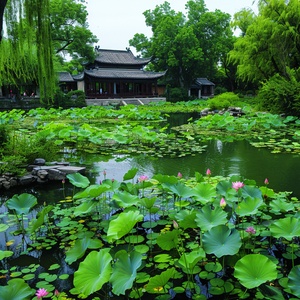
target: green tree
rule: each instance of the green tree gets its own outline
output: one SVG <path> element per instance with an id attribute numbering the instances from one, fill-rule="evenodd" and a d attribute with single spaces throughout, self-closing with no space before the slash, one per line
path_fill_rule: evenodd
<path id="1" fill-rule="evenodd" d="M 168 1 L 157 7 L 152 11 L 148 10 L 144 12 L 147 26 L 151 27 L 153 33 L 152 37 L 148 38 L 142 34 L 136 34 L 130 41 L 130 45 L 134 47 L 144 56 L 152 57 L 152 68 L 157 71 L 168 70 L 167 75 L 167 79 L 171 86 L 175 87 L 188 88 L 196 77 L 206 77 L 213 79 L 216 75 L 218 71 L 218 64 L 224 60 L 230 48 L 228 44 L 227 39 L 233 35 L 230 29 L 230 15 L 223 13 L 218 10 L 209 13 L 203 0 L 191 0 L 186 3 L 187 15 L 185 15 L 181 12 L 176 13 L 169 5 Z"/>
<path id="2" fill-rule="evenodd" d="M 243 81 L 247 81 L 262 85 L 260 96 L 264 98 L 262 102 L 263 106 L 269 108 L 272 106 L 278 112 L 298 113 L 299 89 L 299 85 L 293 83 L 299 81 L 300 77 L 300 33 L 299 29 L 300 19 L 300 4 L 299 0 L 267 0 L 259 2 L 259 12 L 256 18 L 250 14 L 238 14 L 239 20 L 235 19 L 236 24 L 249 24 L 244 27 L 246 31 L 242 36 L 238 38 L 230 55 L 232 61 L 238 65 L 238 75 Z M 289 94 L 283 92 L 286 86 L 294 86 L 298 88 L 289 89 Z M 285 86 L 280 89 L 280 83 Z M 267 98 L 270 103 L 266 103 Z M 244 15 L 244 19 L 240 16 Z"/>
<path id="3" fill-rule="evenodd" d="M 81 2 L 77 2 L 73 0 L 50 0 L 50 4 L 51 32 L 54 50 L 61 60 L 65 61 L 66 55 L 77 62 L 77 63 L 73 62 L 73 66 L 77 65 L 77 69 L 79 63 L 83 63 L 89 61 L 94 61 L 95 55 L 93 44 L 97 42 L 98 40 L 88 28 L 87 17 L 88 14 L 85 6 Z"/>

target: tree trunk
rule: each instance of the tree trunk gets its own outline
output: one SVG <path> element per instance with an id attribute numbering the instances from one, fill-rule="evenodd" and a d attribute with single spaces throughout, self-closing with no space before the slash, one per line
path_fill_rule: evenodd
<path id="1" fill-rule="evenodd" d="M 1 42 L 3 35 L 3 24 L 4 14 L 4 10 L 6 6 L 8 0 L 0 0 L 0 42 Z"/>

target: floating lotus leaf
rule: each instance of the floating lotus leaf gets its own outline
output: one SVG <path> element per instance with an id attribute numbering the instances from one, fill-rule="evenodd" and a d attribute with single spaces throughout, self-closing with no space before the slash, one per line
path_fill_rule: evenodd
<path id="1" fill-rule="evenodd" d="M 231 229 L 224 225 L 220 225 L 215 227 L 214 227 L 203 235 L 203 246 L 206 253 L 211 254 L 215 254 L 218 258 L 227 255 L 233 255 L 237 253 L 242 245 L 240 235 L 238 231 L 234 229 Z"/>
<path id="2" fill-rule="evenodd" d="M 277 267 L 275 263 L 267 257 L 263 255 L 259 254 L 250 254 L 245 256 L 238 261 L 235 266 L 234 276 L 239 280 L 242 285 L 249 289 L 255 288 L 268 281 L 276 280 L 277 276 Z"/>
<path id="3" fill-rule="evenodd" d="M 300 221 L 298 218 L 292 217 L 289 217 L 285 218 L 279 219 L 273 222 L 270 226 L 270 230 L 272 235 L 277 238 L 281 238 L 282 237 L 290 241 L 295 237 L 296 237 L 300 236 Z"/>
<path id="4" fill-rule="evenodd" d="M 89 295 L 101 289 L 104 284 L 109 281 L 111 274 L 112 268 L 110 263 L 112 259 L 111 255 L 109 254 L 110 248 L 106 248 L 99 251 L 100 252 L 94 251 L 90 252 L 84 260 L 84 261 L 80 263 L 78 270 L 74 274 L 74 285 L 76 289 L 81 293 L 85 295 Z"/>
<path id="5" fill-rule="evenodd" d="M 113 293 L 117 295 L 123 294 L 124 296 L 126 290 L 130 289 L 132 286 L 137 274 L 137 269 L 141 266 L 142 258 L 142 254 L 138 252 L 134 251 L 129 254 L 124 250 L 120 250 L 115 256 L 116 262 L 114 266 L 112 275 L 111 276 L 110 281 L 112 284 Z"/>

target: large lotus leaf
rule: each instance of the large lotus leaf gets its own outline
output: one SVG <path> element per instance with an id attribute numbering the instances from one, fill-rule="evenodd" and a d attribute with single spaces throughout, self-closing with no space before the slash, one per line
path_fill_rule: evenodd
<path id="1" fill-rule="evenodd" d="M 142 254 L 138 253 L 139 252 L 134 251 L 129 254 L 124 250 L 120 250 L 115 256 L 116 262 L 114 266 L 112 275 L 111 276 L 110 281 L 112 284 L 113 293 L 116 295 L 125 294 L 125 291 L 131 288 L 136 277 L 137 273 L 137 269 L 141 266 L 142 258 Z"/>
<path id="2" fill-rule="evenodd" d="M 198 201 L 203 204 L 209 203 L 214 201 L 214 199 L 216 196 L 216 189 L 210 184 L 203 182 L 201 182 L 194 188 L 194 192 L 195 200 Z"/>
<path id="3" fill-rule="evenodd" d="M 125 173 L 123 177 L 123 181 L 129 180 L 134 178 L 136 175 L 138 171 L 138 168 L 133 168 L 129 170 L 128 169 L 127 173 Z"/>
<path id="4" fill-rule="evenodd" d="M 164 287 L 168 282 L 174 275 L 174 273 L 175 269 L 173 268 L 169 269 L 168 269 L 160 274 L 150 278 L 149 282 L 146 286 L 146 291 L 149 293 L 155 294 L 160 293 L 165 293 L 165 291 Z"/>
<path id="5" fill-rule="evenodd" d="M 167 231 L 160 234 L 157 238 L 157 243 L 160 248 L 164 250 L 169 250 L 175 248 L 178 244 L 178 230 L 173 230 L 171 231 Z"/>
<path id="6" fill-rule="evenodd" d="M 69 180 L 71 184 L 77 187 L 82 188 L 86 188 L 90 183 L 89 179 L 81 174 L 79 173 L 70 173 L 72 174 L 67 174 L 67 176 L 66 176 Z"/>
<path id="7" fill-rule="evenodd" d="M 28 300 L 35 292 L 35 290 L 31 289 L 27 283 L 25 283 L 23 279 L 13 279 L 7 282 L 9 283 L 5 286 L 0 286 L 0 299 L 3 300 Z"/>
<path id="8" fill-rule="evenodd" d="M 182 229 L 192 228 L 196 228 L 197 226 L 197 224 L 195 220 L 196 218 L 196 210 L 190 210 L 186 209 L 178 212 L 175 216 L 176 220 L 178 220 L 180 227 L 184 228 Z"/>
<path id="9" fill-rule="evenodd" d="M 37 198 L 31 194 L 23 193 L 24 194 L 16 195 L 15 195 L 10 199 L 6 202 L 8 208 L 14 210 L 15 210 L 18 215 L 24 214 L 27 215 L 32 207 L 36 205 L 37 203 Z"/>
<path id="10" fill-rule="evenodd" d="M 300 279 L 300 266 L 298 265 L 293 267 L 288 275 L 288 286 L 290 289 L 293 295 L 298 296 L 296 297 L 300 298 L 300 283 L 299 285 Z"/>
<path id="11" fill-rule="evenodd" d="M 206 254 L 203 248 L 196 249 L 189 253 L 183 253 L 178 262 L 183 268 L 184 272 L 188 273 L 189 274 L 194 274 L 199 271 L 196 268 L 194 272 L 193 270 L 194 268 L 198 262 L 206 257 Z"/>
<path id="12" fill-rule="evenodd" d="M 262 199 L 260 198 L 253 198 L 247 197 L 247 198 L 241 201 L 238 205 L 236 209 L 236 213 L 240 216 L 242 216 L 255 215 L 258 211 L 258 210 L 264 203 Z"/>
<path id="13" fill-rule="evenodd" d="M 211 208 L 212 207 L 207 205 L 202 208 L 202 210 L 197 213 L 195 221 L 202 231 L 207 231 L 216 226 L 220 225 L 224 225 L 228 222 L 227 217 L 227 215 L 221 207 L 217 207 L 213 209 Z"/>
<path id="14" fill-rule="evenodd" d="M 272 235 L 277 238 L 281 238 L 282 237 L 290 241 L 292 238 L 300 236 L 300 221 L 298 218 L 292 217 L 289 217 L 285 218 L 279 219 L 273 222 L 270 226 L 270 230 Z"/>
<path id="15" fill-rule="evenodd" d="M 235 266 L 234 276 L 239 280 L 242 285 L 249 289 L 255 288 L 259 286 L 267 281 L 271 281 L 277 279 L 277 273 L 276 264 L 266 256 L 259 254 L 250 254 L 245 256 L 238 261 Z"/>
<path id="16" fill-rule="evenodd" d="M 295 207 L 293 203 L 289 202 L 286 202 L 286 199 L 282 199 L 278 198 L 280 199 L 276 199 L 270 202 L 270 206 L 273 212 L 277 213 L 279 212 L 283 212 L 294 211 Z"/>
<path id="17" fill-rule="evenodd" d="M 215 227 L 214 227 L 203 235 L 203 242 L 204 250 L 209 254 L 215 254 L 218 258 L 227 255 L 233 255 L 237 253 L 242 245 L 240 235 L 238 231 L 234 229 L 231 229 L 224 225 L 220 225 Z"/>
<path id="18" fill-rule="evenodd" d="M 68 264 L 70 264 L 74 262 L 78 259 L 82 257 L 85 253 L 87 249 L 96 249 L 100 248 L 103 244 L 100 240 L 91 238 L 95 235 L 91 232 L 85 232 L 85 236 L 81 239 L 77 239 L 74 246 L 66 252 L 66 259 L 65 259 Z"/>
<path id="19" fill-rule="evenodd" d="M 29 233 L 33 233 L 44 224 L 45 218 L 50 211 L 53 210 L 54 206 L 53 205 L 49 205 L 45 207 L 37 214 L 37 215 L 36 219 L 32 219 L 27 229 L 27 230 Z"/>
<path id="20" fill-rule="evenodd" d="M 247 185 L 245 185 L 242 190 L 242 196 L 245 198 L 249 198 L 247 197 L 253 198 L 257 198 L 262 199 L 262 193 L 260 189 L 259 188 Z"/>
<path id="21" fill-rule="evenodd" d="M 133 195 L 125 191 L 121 192 L 118 192 L 113 195 L 112 199 L 115 200 L 118 205 L 123 208 L 130 207 L 135 205 L 136 206 L 139 202 L 139 198 L 137 195 Z"/>
<path id="22" fill-rule="evenodd" d="M 226 196 L 227 192 L 230 191 L 231 191 L 232 185 L 233 184 L 229 181 L 222 181 L 217 184 L 216 189 L 217 193 L 223 196 Z"/>
<path id="23" fill-rule="evenodd" d="M 174 176 L 165 175 L 161 174 L 157 174 L 153 176 L 152 179 L 154 179 L 161 183 L 176 184 L 178 182 L 178 178 Z"/>
<path id="24" fill-rule="evenodd" d="M 93 209 L 99 205 L 99 202 L 94 200 L 86 200 L 86 201 L 75 207 L 74 211 L 74 215 L 77 216 L 81 216 L 82 214 L 86 214 L 91 212 Z"/>
<path id="25" fill-rule="evenodd" d="M 121 238 L 130 232 L 136 224 L 138 222 L 143 220 L 143 215 L 142 215 L 137 211 L 130 211 L 126 212 L 122 212 L 117 218 L 113 220 L 109 223 L 109 227 L 107 233 L 107 238 L 108 242 L 112 242 Z"/>
<path id="26" fill-rule="evenodd" d="M 191 197 L 193 194 L 193 190 L 189 187 L 185 185 L 185 184 L 181 182 L 177 182 L 176 184 L 163 183 L 162 186 L 172 192 L 176 195 L 180 197 L 187 198 L 187 197 Z"/>
<path id="27" fill-rule="evenodd" d="M 101 289 L 103 285 L 109 281 L 111 274 L 112 268 L 110 263 L 112 259 L 111 255 L 109 253 L 110 249 L 106 248 L 99 251 L 100 252 L 94 251 L 90 252 L 84 260 L 84 261 L 80 263 L 78 270 L 74 274 L 74 285 L 76 289 L 81 293 L 85 295 L 89 295 Z"/>
<path id="28" fill-rule="evenodd" d="M 157 200 L 157 197 L 152 197 L 154 198 L 140 198 L 139 201 L 140 204 L 147 209 L 149 209 L 150 210 L 154 205 Z"/>
<path id="29" fill-rule="evenodd" d="M 73 198 L 75 199 L 90 198 L 94 198 L 98 197 L 110 189 L 110 186 L 105 184 L 100 184 L 102 185 L 91 185 L 89 186 L 83 191 L 76 193 Z"/>

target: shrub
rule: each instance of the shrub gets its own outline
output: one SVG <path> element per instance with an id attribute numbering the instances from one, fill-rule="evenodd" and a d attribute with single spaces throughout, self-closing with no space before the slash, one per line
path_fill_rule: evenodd
<path id="1" fill-rule="evenodd" d="M 210 109 L 215 110 L 227 109 L 230 106 L 237 105 L 235 104 L 239 101 L 239 97 L 235 94 L 231 92 L 226 92 L 211 99 L 207 100 L 207 103 Z"/>

